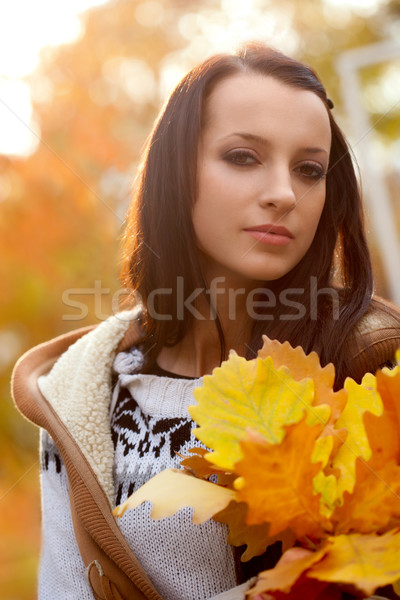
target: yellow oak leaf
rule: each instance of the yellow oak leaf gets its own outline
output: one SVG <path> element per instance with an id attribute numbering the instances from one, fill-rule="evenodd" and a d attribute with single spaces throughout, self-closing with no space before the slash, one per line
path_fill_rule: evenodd
<path id="1" fill-rule="evenodd" d="M 400 530 L 394 530 L 380 536 L 375 534 L 366 535 L 356 534 L 330 537 L 325 548 L 325 555 L 321 561 L 313 564 L 307 573 L 307 577 L 314 578 L 322 581 L 353 585 L 369 596 L 379 587 L 394 583 L 400 578 Z"/>
<path id="2" fill-rule="evenodd" d="M 352 495 L 345 491 L 343 505 L 336 508 L 331 518 L 335 525 L 335 532 L 344 534 L 352 532 L 363 533 L 381 532 L 400 524 L 400 466 L 393 460 L 383 465 L 378 469 L 370 467 L 370 463 L 366 463 L 358 459 L 356 466 L 356 483 Z"/>
<path id="3" fill-rule="evenodd" d="M 271 358 L 247 360 L 231 352 L 229 359 L 213 371 L 213 375 L 204 377 L 203 386 L 195 389 L 194 394 L 198 404 L 189 408 L 190 415 L 200 426 L 194 430 L 197 438 L 214 451 L 206 457 L 216 465 L 227 470 L 234 470 L 234 465 L 241 457 L 240 442 L 246 435 L 246 430 L 251 429 L 258 432 L 270 443 L 279 444 L 285 435 L 285 426 L 302 420 L 305 410 L 310 408 L 313 398 L 313 383 L 311 378 L 296 382 L 285 367 L 275 369 Z"/>
<path id="4" fill-rule="evenodd" d="M 327 425 L 316 441 L 311 459 L 315 463 L 321 463 L 321 470 L 314 478 L 313 483 L 314 491 L 321 494 L 321 504 L 320 508 L 322 513 L 329 517 L 337 504 L 337 478 L 340 473 L 338 470 L 332 469 L 328 463 L 336 455 L 341 443 L 345 441 L 347 434 L 346 430 L 333 430 L 333 426 Z M 334 435 L 326 435 L 329 429 L 334 432 Z"/>
<path id="5" fill-rule="evenodd" d="M 294 545 L 295 541 L 295 537 L 292 531 L 288 530 L 279 535 L 271 537 L 269 532 L 270 528 L 269 524 L 249 525 L 245 522 L 248 509 L 247 505 L 242 502 L 231 502 L 225 509 L 217 514 L 213 516 L 214 521 L 224 523 L 229 526 L 228 543 L 234 546 L 239 546 L 248 545 L 241 557 L 241 561 L 245 562 L 256 556 L 263 554 L 267 547 L 278 541 L 282 541 L 282 552 Z"/>
<path id="6" fill-rule="evenodd" d="M 337 499 L 337 478 L 333 475 L 326 475 L 322 470 L 313 478 L 313 488 L 315 493 L 319 493 L 321 498 L 320 503 L 320 513 L 329 518 L 330 518 L 335 507 Z"/>
<path id="7" fill-rule="evenodd" d="M 287 427 L 286 435 L 280 445 L 267 443 L 259 434 L 250 431 L 247 438 L 241 444 L 243 457 L 234 467 L 240 478 L 236 500 L 246 502 L 249 508 L 247 519 L 249 525 L 267 522 L 270 526 L 269 534 L 273 536 L 289 528 L 295 533 L 297 539 L 308 537 L 318 540 L 326 535 L 325 527 L 329 530 L 329 522 L 320 512 L 319 495 L 315 495 L 313 488 L 313 479 L 320 469 L 320 465 L 311 463 L 311 457 L 316 439 L 320 433 L 323 425 L 319 424 L 310 427 L 304 418 L 301 422 Z"/>
<path id="8" fill-rule="evenodd" d="M 301 580 L 303 590 L 307 590 L 307 583 L 313 579 L 329 584 L 346 585 L 359 590 L 367 596 L 371 595 L 377 588 L 396 583 L 400 575 L 400 533 L 398 529 L 381 536 L 375 534 L 367 535 L 355 534 L 330 537 L 321 549 L 315 552 L 309 552 L 300 548 L 293 548 L 287 552 L 273 569 L 260 573 L 255 586 L 250 589 L 246 597 L 250 600 L 257 598 L 259 594 L 271 592 L 272 596 L 278 598 L 285 597 L 278 592 L 288 593 L 290 597 L 298 598 L 309 597 L 310 594 L 296 595 L 296 588 Z M 322 594 L 320 598 L 331 597 L 326 594 Z"/>
<path id="9" fill-rule="evenodd" d="M 183 470 L 173 469 L 168 469 L 159 473 L 147 482 L 135 492 L 122 504 L 113 510 L 114 517 L 122 517 L 126 509 L 134 509 L 144 502 L 149 501 L 154 505 L 150 516 L 154 519 L 159 519 L 171 516 L 184 507 L 188 506 L 193 507 L 193 524 L 199 524 L 205 522 L 218 512 L 224 509 L 237 496 L 234 491 L 194 477 Z"/>
<path id="10" fill-rule="evenodd" d="M 345 441 L 338 450 L 332 461 L 332 466 L 339 471 L 340 475 L 337 481 L 337 496 L 339 503 L 343 503 L 343 495 L 344 491 L 352 492 L 356 481 L 356 461 L 358 456 L 367 462 L 371 457 L 372 453 L 364 423 L 364 417 L 367 412 L 377 415 L 381 415 L 383 410 L 383 404 L 376 388 L 376 378 L 371 374 L 367 373 L 360 384 L 349 378 L 345 382 L 345 387 L 348 393 L 348 399 L 346 405 L 336 423 L 337 428 L 346 428 L 347 436 Z"/>
<path id="11" fill-rule="evenodd" d="M 279 341 L 270 339 L 265 335 L 263 335 L 263 347 L 259 350 L 258 355 L 261 358 L 271 357 L 275 368 L 286 366 L 296 381 L 309 377 L 313 378 L 315 389 L 315 394 L 313 405 L 327 404 L 332 408 L 331 417 L 329 423 L 334 423 L 340 415 L 346 403 L 347 397 L 347 392 L 343 389 L 336 392 L 333 390 L 335 375 L 335 370 L 334 365 L 330 363 L 323 367 L 321 366 L 318 354 L 314 351 L 307 355 L 300 346 L 293 348 L 289 342 L 280 343 Z"/>

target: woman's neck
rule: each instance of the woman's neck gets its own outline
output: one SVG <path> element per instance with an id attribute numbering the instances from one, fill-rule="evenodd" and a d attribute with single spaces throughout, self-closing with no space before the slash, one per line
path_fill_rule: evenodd
<path id="1" fill-rule="evenodd" d="M 157 358 L 157 362 L 161 368 L 176 374 L 197 377 L 211 373 L 214 368 L 221 364 L 221 354 L 220 341 L 216 322 L 209 305 L 204 298 L 196 308 L 203 318 L 194 318 L 190 328 L 181 341 L 171 347 L 164 347 Z M 234 312 L 228 298 L 219 297 L 217 306 L 218 316 L 225 340 L 226 352 L 232 349 L 242 356 L 246 353 L 248 341 L 250 337 L 252 320 L 247 313 L 245 302 L 236 301 Z"/>

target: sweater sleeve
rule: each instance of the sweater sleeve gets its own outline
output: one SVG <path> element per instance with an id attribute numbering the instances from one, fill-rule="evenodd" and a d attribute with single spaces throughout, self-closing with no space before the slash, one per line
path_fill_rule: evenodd
<path id="1" fill-rule="evenodd" d="M 85 567 L 78 548 L 74 533 L 70 508 L 66 470 L 55 445 L 47 432 L 41 431 L 41 479 L 42 501 L 42 546 L 39 576 L 39 600 L 95 600 L 86 578 Z"/>

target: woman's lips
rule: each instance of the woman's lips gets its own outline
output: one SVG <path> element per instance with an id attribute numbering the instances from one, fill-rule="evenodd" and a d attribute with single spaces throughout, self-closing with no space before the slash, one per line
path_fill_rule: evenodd
<path id="1" fill-rule="evenodd" d="M 246 228 L 245 231 L 251 235 L 255 239 L 263 243 L 272 245 L 281 246 L 289 244 L 293 236 L 289 230 L 284 227 L 280 226 L 275 226 L 271 224 L 265 224 L 267 225 L 253 226 L 255 227 Z"/>

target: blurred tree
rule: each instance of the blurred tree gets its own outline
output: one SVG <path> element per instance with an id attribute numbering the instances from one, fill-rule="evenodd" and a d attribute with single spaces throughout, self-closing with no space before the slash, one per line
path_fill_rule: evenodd
<path id="1" fill-rule="evenodd" d="M 165 2 L 144 2 L 126 1 L 107 4 L 84 15 L 84 36 L 75 44 L 44 51 L 41 66 L 31 77 L 32 98 L 42 141 L 34 154 L 26 159 L 0 157 L 0 281 L 0 451 L 3 456 L 0 473 L 0 597 L 27 600 L 34 599 L 39 540 L 39 506 L 37 472 L 37 434 L 12 408 L 9 392 L 10 365 L 23 350 L 66 330 L 105 318 L 111 312 L 113 292 L 118 289 L 118 238 L 140 150 L 161 102 L 158 92 L 158 70 L 164 55 L 185 43 L 182 38 L 170 35 L 171 23 L 183 6 L 179 1 L 170 10 Z M 66 305 L 68 289 L 88 307 L 80 319 L 76 310 Z M 95 293 L 96 281 L 101 285 L 100 295 Z"/>

